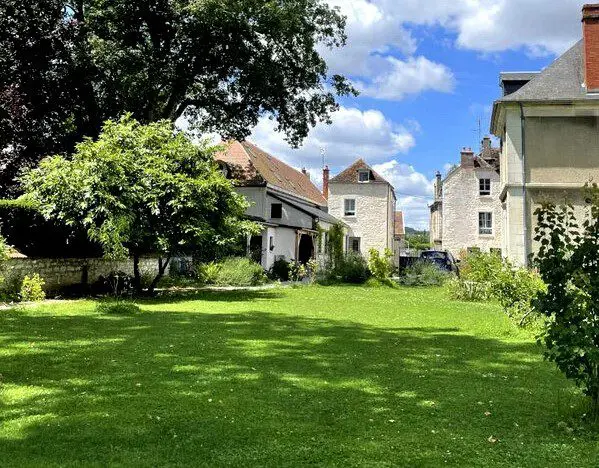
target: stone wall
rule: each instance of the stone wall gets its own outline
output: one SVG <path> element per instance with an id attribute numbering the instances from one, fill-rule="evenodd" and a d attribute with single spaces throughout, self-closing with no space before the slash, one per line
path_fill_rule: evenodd
<path id="1" fill-rule="evenodd" d="M 89 259 L 47 259 L 15 258 L 8 261 L 6 275 L 8 281 L 15 281 L 21 279 L 25 276 L 37 273 L 43 278 L 46 284 L 44 289 L 48 291 L 54 291 L 64 287 L 80 284 L 93 284 L 101 276 L 105 276 L 114 271 L 120 271 L 133 275 L 133 260 L 117 261 L 111 261 L 97 258 Z M 158 258 L 141 258 L 140 263 L 141 275 L 154 276 L 158 273 Z M 165 273 L 168 274 L 171 265 Z"/>
<path id="2" fill-rule="evenodd" d="M 328 205 L 330 214 L 348 225 L 351 230 L 350 236 L 361 238 L 361 253 L 366 256 L 372 247 L 381 252 L 386 248 L 393 249 L 394 233 L 394 219 L 395 205 L 389 184 L 376 183 L 350 184 L 333 183 L 329 187 L 329 194 Z M 345 216 L 344 209 L 344 199 L 356 199 L 356 216 Z"/>
<path id="3" fill-rule="evenodd" d="M 443 182 L 442 248 L 452 253 L 456 257 L 460 255 L 461 251 L 470 248 L 478 248 L 488 253 L 491 248 L 498 249 L 502 248 L 503 213 L 499 197 L 501 189 L 500 178 L 496 172 L 488 169 L 470 168 L 459 167 L 453 170 Z M 493 231 L 491 235 L 479 235 L 479 212 L 492 212 Z M 481 196 L 479 192 L 479 178 L 489 178 L 491 182 L 491 196 Z"/>

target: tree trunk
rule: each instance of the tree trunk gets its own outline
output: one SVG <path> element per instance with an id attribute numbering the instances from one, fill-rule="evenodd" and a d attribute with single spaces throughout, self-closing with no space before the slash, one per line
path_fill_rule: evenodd
<path id="1" fill-rule="evenodd" d="M 139 253 L 135 252 L 133 255 L 133 267 L 134 277 L 133 284 L 136 295 L 140 295 L 142 293 L 141 276 L 139 265 L 140 258 Z"/>
<path id="2" fill-rule="evenodd" d="M 171 257 L 169 254 L 163 263 L 162 257 L 158 258 L 159 264 L 158 273 L 150 285 L 148 289 L 148 295 L 154 295 L 155 289 L 161 279 L 162 279 L 171 259 Z"/>

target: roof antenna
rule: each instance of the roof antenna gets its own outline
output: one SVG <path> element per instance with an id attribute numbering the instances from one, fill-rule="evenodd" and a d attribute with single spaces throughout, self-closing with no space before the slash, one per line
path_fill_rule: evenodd
<path id="1" fill-rule="evenodd" d="M 472 130 L 475 134 L 476 132 L 478 136 L 478 142 L 480 149 L 481 152 L 482 150 L 482 118 L 479 116 L 477 119 L 477 128 Z"/>
<path id="2" fill-rule="evenodd" d="M 320 150 L 321 154 L 322 164 L 323 169 L 325 166 L 325 162 L 326 150 L 324 146 L 322 146 Z"/>

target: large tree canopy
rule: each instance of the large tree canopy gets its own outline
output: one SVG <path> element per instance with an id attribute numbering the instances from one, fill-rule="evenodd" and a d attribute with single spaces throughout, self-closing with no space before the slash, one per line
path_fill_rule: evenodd
<path id="1" fill-rule="evenodd" d="M 98 140 L 87 139 L 78 145 L 72 159 L 56 156 L 43 159 L 37 168 L 27 171 L 23 177 L 23 185 L 27 196 L 47 218 L 60 220 L 68 225 L 81 226 L 86 229 L 91 239 L 101 244 L 107 257 L 120 258 L 130 255 L 134 257 L 136 284 L 140 288 L 139 259 L 141 254 L 158 253 L 162 255 L 161 269 L 151 289 L 161 277 L 173 255 L 184 253 L 190 254 L 209 244 L 227 245 L 259 229 L 256 224 L 242 220 L 248 204 L 242 196 L 234 192 L 232 185 L 217 169 L 214 160 L 214 151 L 218 148 L 192 144 L 182 133 L 174 133 L 172 123 L 165 121 L 143 125 L 126 115 L 118 122 L 107 121 Z"/>
<path id="2" fill-rule="evenodd" d="M 335 96 L 354 92 L 344 77 L 328 75 L 326 63 L 318 52 L 319 47 L 339 47 L 345 43 L 345 18 L 323 0 L 71 0 L 4 0 L 0 5 L 0 126 L 1 131 L 10 130 L 1 141 L 5 159 L 31 160 L 55 150 L 66 151 L 82 136 L 96 137 L 105 120 L 130 112 L 142 123 L 166 119 L 174 121 L 183 115 L 202 131 L 217 132 L 224 137 L 245 138 L 263 114 L 273 116 L 291 144 L 298 145 L 316 122 L 328 119 L 337 106 Z"/>

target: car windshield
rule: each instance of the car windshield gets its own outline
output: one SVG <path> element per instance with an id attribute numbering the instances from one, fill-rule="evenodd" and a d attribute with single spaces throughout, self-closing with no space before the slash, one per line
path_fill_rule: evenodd
<path id="1" fill-rule="evenodd" d="M 426 259 L 430 259 L 435 260 L 433 259 L 445 260 L 447 255 L 443 252 L 434 251 L 430 251 L 428 252 L 423 252 L 421 256 Z"/>

